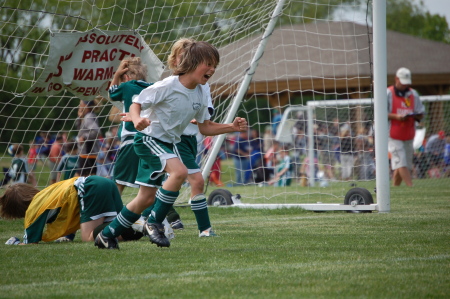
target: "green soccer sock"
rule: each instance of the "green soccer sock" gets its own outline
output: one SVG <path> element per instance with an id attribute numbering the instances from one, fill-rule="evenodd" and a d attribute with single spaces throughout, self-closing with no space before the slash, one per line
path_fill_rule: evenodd
<path id="1" fill-rule="evenodd" d="M 173 206 L 172 206 L 167 215 L 168 222 L 171 223 L 177 220 L 180 220 L 180 215 L 176 211 Z M 154 204 L 145 210 L 140 214 L 147 219 L 151 213 L 154 207 Z"/>
<path id="2" fill-rule="evenodd" d="M 103 229 L 103 234 L 104 236 L 109 238 L 116 237 L 120 236 L 124 230 L 131 227 L 134 222 L 140 218 L 140 215 L 130 211 L 124 206 L 123 208 L 116 218 L 107 226 Z"/>
<path id="3" fill-rule="evenodd" d="M 162 223 L 175 202 L 179 194 L 179 191 L 174 192 L 165 190 L 161 187 L 156 193 L 156 197 L 155 204 L 148 220 L 149 223 Z"/>
<path id="4" fill-rule="evenodd" d="M 198 194 L 191 199 L 191 209 L 194 213 L 197 221 L 199 231 L 203 231 L 211 227 L 209 215 L 207 205 L 206 198 L 204 194 Z"/>
<path id="5" fill-rule="evenodd" d="M 173 206 L 172 206 L 167 215 L 167 219 L 169 223 L 171 223 L 177 220 L 181 220 L 180 216 L 176 210 L 175 210 Z"/>
<path id="6" fill-rule="evenodd" d="M 155 203 L 153 204 L 142 212 L 141 215 L 142 216 L 146 218 L 147 219 L 151 213 L 151 212 L 153 209 L 155 205 Z"/>

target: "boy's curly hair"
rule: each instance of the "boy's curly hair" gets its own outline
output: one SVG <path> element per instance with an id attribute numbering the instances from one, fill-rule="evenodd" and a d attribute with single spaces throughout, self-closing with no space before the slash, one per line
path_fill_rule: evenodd
<path id="1" fill-rule="evenodd" d="M 9 186 L 4 193 L 0 198 L 0 217 L 7 219 L 11 219 L 24 218 L 27 209 L 31 202 L 32 198 L 40 191 L 31 185 L 23 183 L 18 183 Z"/>
<path id="2" fill-rule="evenodd" d="M 124 59 L 124 61 L 127 61 L 128 72 L 127 70 L 126 74 L 133 80 L 141 80 L 146 81 L 147 79 L 147 67 L 142 61 L 140 57 L 129 57 Z"/>

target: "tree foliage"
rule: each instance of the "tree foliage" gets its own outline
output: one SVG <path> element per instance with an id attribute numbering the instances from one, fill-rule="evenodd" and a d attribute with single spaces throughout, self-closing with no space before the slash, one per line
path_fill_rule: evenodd
<path id="1" fill-rule="evenodd" d="M 417 3 L 410 0 L 387 0 L 387 12 L 386 21 L 387 29 L 400 32 L 411 35 L 417 36 L 423 38 L 441 42 L 450 43 L 450 30 L 449 25 L 445 17 L 437 14 L 432 14 L 428 11 L 426 9 L 422 1 Z"/>

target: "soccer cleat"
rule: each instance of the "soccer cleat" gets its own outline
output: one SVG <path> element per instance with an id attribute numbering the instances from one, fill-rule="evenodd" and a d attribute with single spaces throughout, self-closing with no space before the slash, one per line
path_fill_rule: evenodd
<path id="1" fill-rule="evenodd" d="M 149 238 L 150 242 L 155 244 L 159 247 L 169 247 L 170 243 L 169 239 L 165 236 L 165 232 L 164 225 L 156 223 L 150 223 L 146 222 L 144 225 L 143 234 Z"/>
<path id="2" fill-rule="evenodd" d="M 146 220 L 142 215 L 137 221 L 132 224 L 132 228 L 136 231 L 139 232 L 141 232 L 142 234 L 144 225 L 146 222 Z"/>
<path id="3" fill-rule="evenodd" d="M 171 225 L 172 229 L 176 230 L 180 230 L 184 228 L 184 226 L 180 219 L 179 219 L 177 220 L 176 220 L 172 222 L 171 221 Z"/>
<path id="4" fill-rule="evenodd" d="M 211 227 L 206 230 L 202 231 L 199 233 L 199 237 L 217 237 L 218 235 L 213 231 Z"/>
<path id="5" fill-rule="evenodd" d="M 169 240 L 169 241 L 174 238 L 175 238 L 175 236 L 174 232 L 172 228 L 167 220 L 167 218 L 166 217 L 162 223 L 164 225 L 165 235 Z"/>
<path id="6" fill-rule="evenodd" d="M 11 237 L 10 240 L 9 238 L 5 244 L 6 245 L 18 245 L 20 243 L 20 239 L 16 237 Z"/>
<path id="7" fill-rule="evenodd" d="M 103 233 L 104 232 L 100 232 L 95 239 L 94 244 L 96 246 L 100 249 L 119 249 L 119 246 L 117 238 L 109 238 L 104 236 Z"/>
<path id="8" fill-rule="evenodd" d="M 64 237 L 61 237 L 55 240 L 54 242 L 59 243 L 67 242 L 71 242 L 74 240 L 70 240 L 72 239 L 65 237 L 67 236 L 62 236 Z"/>

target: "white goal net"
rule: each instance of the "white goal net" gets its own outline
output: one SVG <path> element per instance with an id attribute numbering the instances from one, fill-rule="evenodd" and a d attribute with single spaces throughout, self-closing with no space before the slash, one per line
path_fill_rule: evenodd
<path id="1" fill-rule="evenodd" d="M 106 89 L 123 55 L 140 55 L 150 63 L 149 72 L 157 80 L 166 65 L 171 46 L 180 38 L 187 37 L 209 42 L 219 49 L 221 62 L 210 83 L 216 113 L 213 120 L 220 123 L 226 120 L 249 70 L 253 70 L 250 84 L 246 88 L 234 114 L 246 118 L 251 128 L 248 134 L 228 134 L 220 147 L 211 171 L 207 171 L 207 194 L 218 187 L 240 195 L 244 203 L 342 203 L 346 192 L 355 186 L 367 188 L 373 195 L 374 183 L 373 125 L 371 45 L 372 41 L 371 16 L 366 14 L 372 1 L 346 0 L 303 0 L 287 1 L 277 9 L 278 1 L 123 1 L 115 0 L 93 1 L 6 1 L 1 3 L 0 36 L 1 41 L 0 56 L 0 164 L 6 175 L 18 145 L 24 150 L 18 154 L 28 162 L 29 182 L 43 188 L 60 178 L 53 173 L 60 158 L 50 151 L 56 139 L 67 152 L 72 144 L 76 144 L 79 99 L 92 102 L 100 128 L 97 174 L 112 178 L 114 169 L 114 156 L 117 151 L 117 112 L 110 103 Z M 217 138 L 209 139 L 198 136 L 199 164 L 205 166 Z M 361 106 L 352 102 L 333 104 L 342 99 L 370 99 Z M 349 136 L 352 140 L 349 152 L 343 152 L 342 141 Z M 130 199 L 137 190 L 129 188 L 123 201 Z M 444 119 L 448 120 L 448 106 L 445 102 Z M 238 144 L 248 152 L 237 154 Z M 288 171 L 282 175 L 283 163 L 288 165 Z M 251 61 L 257 61 L 257 67 L 252 69 Z"/>

